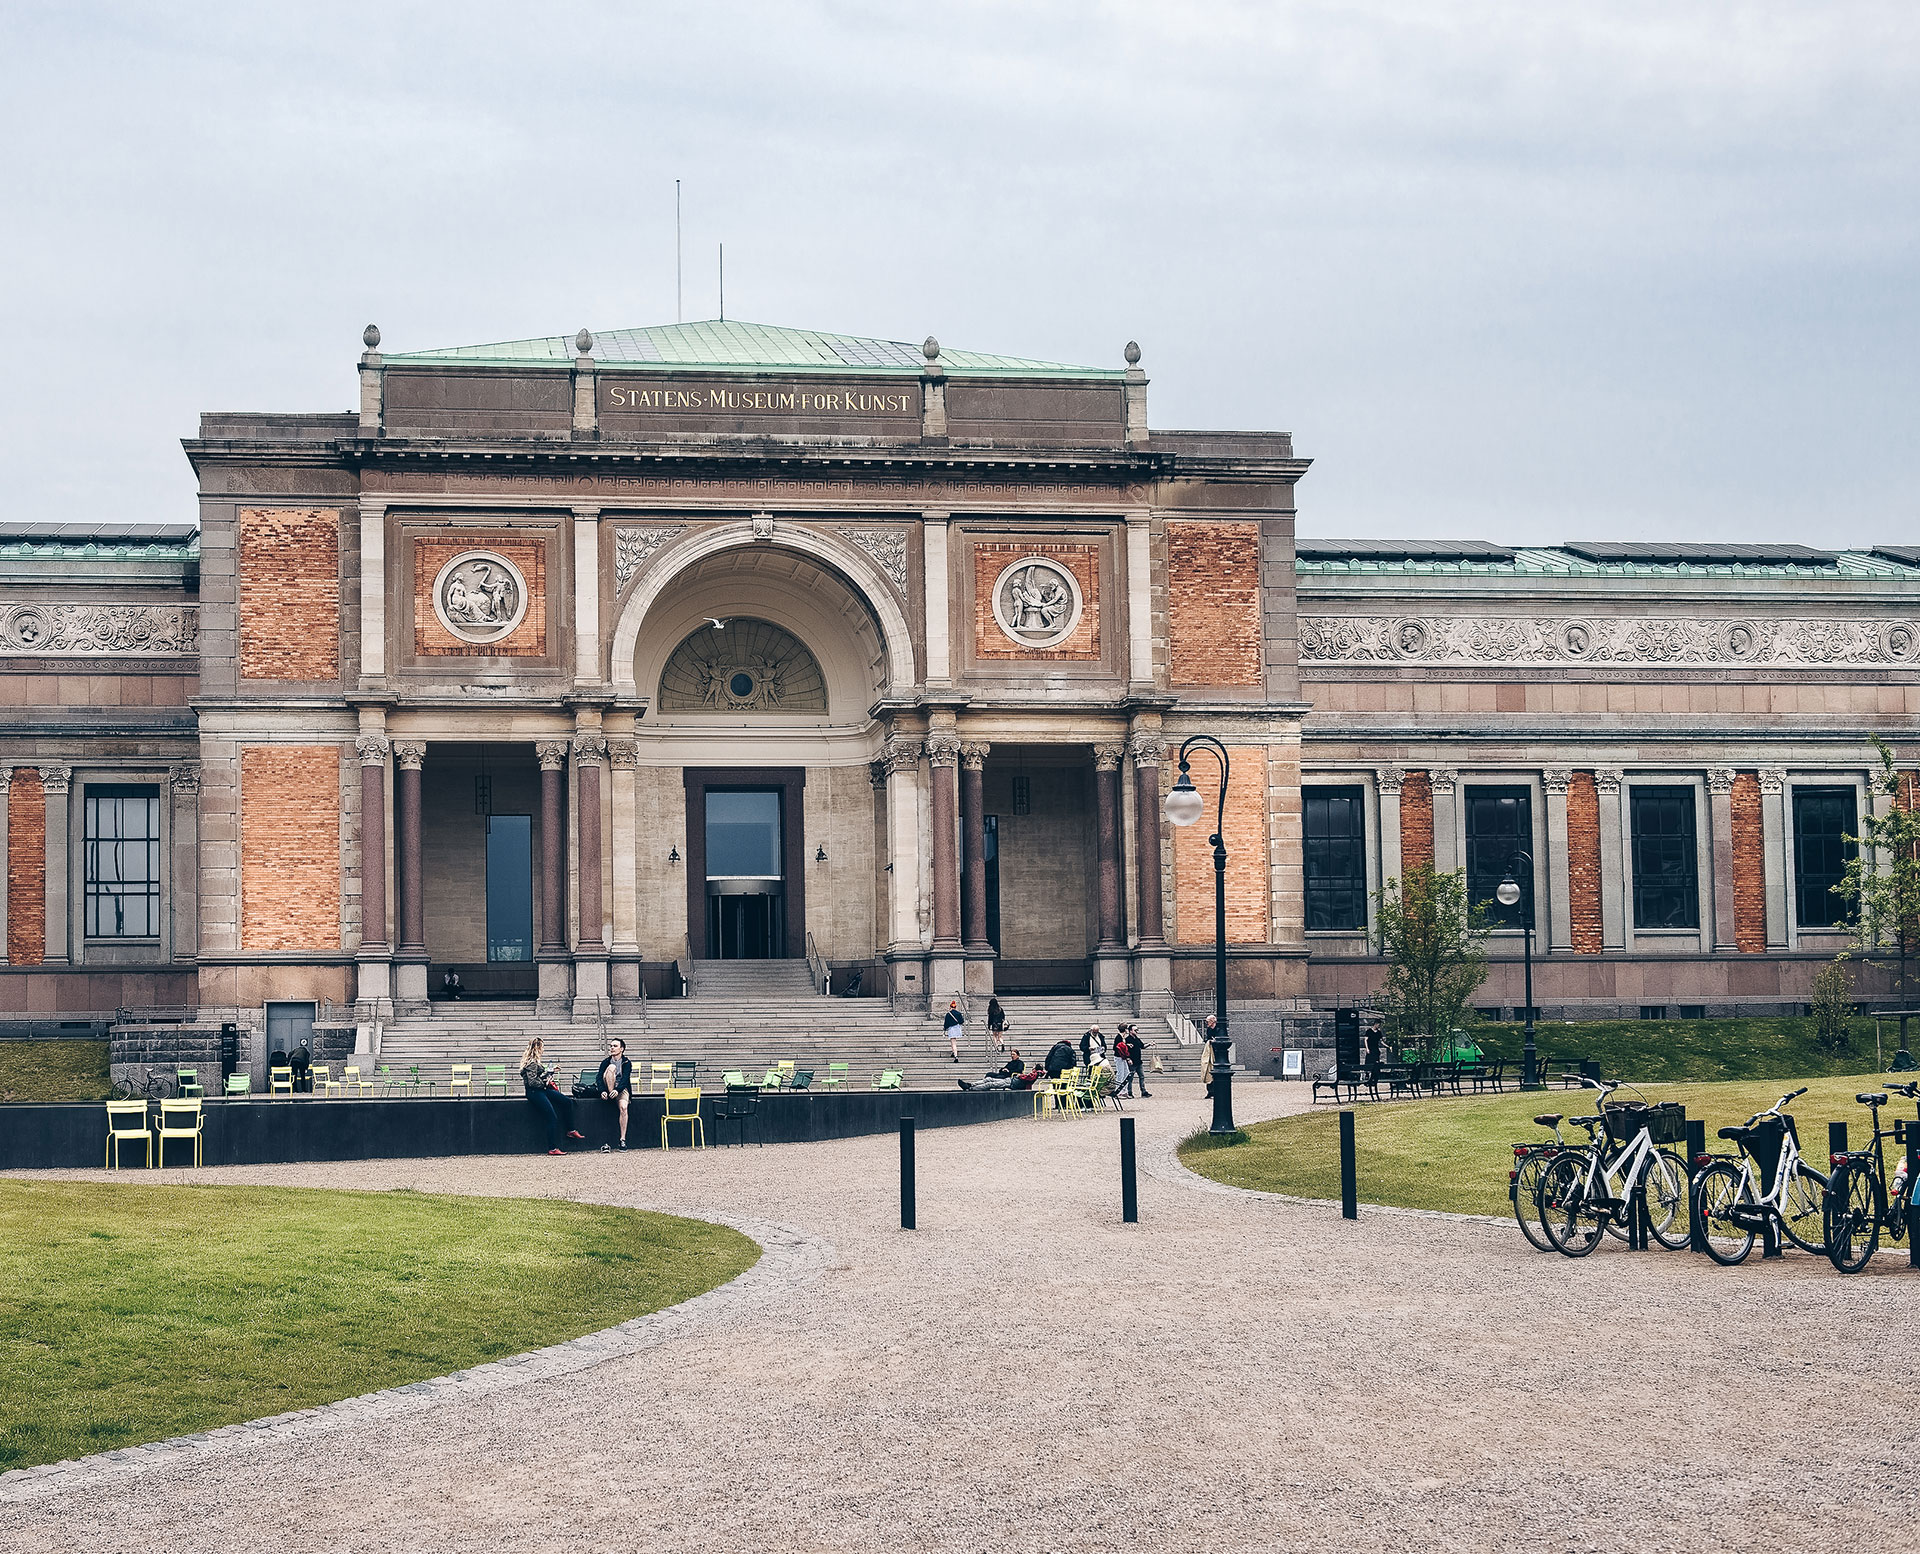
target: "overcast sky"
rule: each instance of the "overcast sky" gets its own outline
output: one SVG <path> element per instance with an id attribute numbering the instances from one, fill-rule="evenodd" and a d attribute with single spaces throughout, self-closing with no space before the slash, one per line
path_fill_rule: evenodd
<path id="1" fill-rule="evenodd" d="M 552 4 L 7 4 L 0 11 L 0 124 L 5 140 L 0 296 L 13 358 L 3 376 L 5 518 L 189 519 L 193 481 L 178 446 L 202 410 L 347 410 L 361 328 L 376 321 L 393 351 L 674 320 L 673 180 L 684 180 L 687 318 L 715 313 L 715 245 L 725 242 L 730 317 L 1113 366 L 1140 340 L 1155 426 L 1290 429 L 1315 466 L 1299 490 L 1302 533 L 1533 540 L 1653 536 L 1911 543 L 1920 529 L 1920 7 L 1909 0 L 1605 5 L 1348 0 L 1333 4 Z"/>

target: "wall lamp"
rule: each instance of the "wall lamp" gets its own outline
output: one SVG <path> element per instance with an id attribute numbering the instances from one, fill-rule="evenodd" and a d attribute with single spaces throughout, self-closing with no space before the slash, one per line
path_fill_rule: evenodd
<path id="1" fill-rule="evenodd" d="M 668 858 L 669 864 L 678 864 L 680 861 L 680 856 L 677 849 L 677 844 L 671 846 Z"/>
<path id="2" fill-rule="evenodd" d="M 821 863 L 827 861 L 827 855 L 824 848 L 824 845 L 820 845 L 817 849 L 814 862 Z"/>

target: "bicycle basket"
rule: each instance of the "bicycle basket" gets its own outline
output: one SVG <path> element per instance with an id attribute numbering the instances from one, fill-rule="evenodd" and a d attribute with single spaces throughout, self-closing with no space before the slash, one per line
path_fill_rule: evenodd
<path id="1" fill-rule="evenodd" d="M 1649 1108 L 1642 1103 L 1620 1103 L 1607 1106 L 1605 1110 L 1605 1123 L 1609 1138 L 1618 1143 L 1631 1142 L 1648 1123 Z"/>
<path id="2" fill-rule="evenodd" d="M 1647 1126 L 1651 1142 L 1657 1145 L 1670 1145 L 1684 1143 L 1686 1130 L 1685 1108 L 1678 1103 L 1667 1102 L 1652 1106 L 1647 1115 Z"/>

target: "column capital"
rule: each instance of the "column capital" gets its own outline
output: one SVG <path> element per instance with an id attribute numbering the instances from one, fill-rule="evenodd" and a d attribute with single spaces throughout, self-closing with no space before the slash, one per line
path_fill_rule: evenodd
<path id="1" fill-rule="evenodd" d="M 419 742 L 395 741 L 392 746 L 392 753 L 397 764 L 401 770 L 419 771 L 424 767 L 425 743 Z"/>
<path id="2" fill-rule="evenodd" d="M 609 763 L 614 769 L 635 770 L 638 766 L 638 745 L 636 739 L 616 737 L 606 741 L 606 745 Z"/>
<path id="3" fill-rule="evenodd" d="M 1117 772 L 1126 751 L 1125 741 L 1096 742 L 1093 746 L 1093 752 L 1096 772 Z"/>
<path id="4" fill-rule="evenodd" d="M 1735 779 L 1736 773 L 1734 768 L 1717 766 L 1707 769 L 1706 777 L 1710 794 L 1721 795 L 1729 794 Z"/>
<path id="5" fill-rule="evenodd" d="M 57 766 L 42 766 L 38 768 L 46 793 L 50 795 L 63 795 L 69 792 L 71 773 L 71 767 Z"/>
<path id="6" fill-rule="evenodd" d="M 887 740 L 879 763 L 889 776 L 899 773 L 911 773 L 916 770 L 924 750 L 918 741 L 895 736 Z"/>
<path id="7" fill-rule="evenodd" d="M 1431 767 L 1428 771 L 1430 790 L 1435 794 L 1449 794 L 1454 793 L 1457 779 L 1457 770 L 1451 768 Z"/>
<path id="8" fill-rule="evenodd" d="M 1397 795 L 1401 793 L 1407 774 L 1406 768 L 1398 766 L 1376 768 L 1375 775 L 1377 789 L 1381 794 Z"/>
<path id="9" fill-rule="evenodd" d="M 1130 734 L 1127 743 L 1128 751 L 1136 765 L 1148 766 L 1160 764 L 1165 758 L 1167 753 L 1167 743 L 1158 731 L 1140 730 Z"/>
<path id="10" fill-rule="evenodd" d="M 588 520 L 597 520 L 601 514 L 602 508 L 597 505 L 576 505 L 571 508 L 572 515 L 577 519 Z"/>
<path id="11" fill-rule="evenodd" d="M 1782 767 L 1761 767 L 1758 773 L 1760 789 L 1763 794 L 1778 795 L 1784 791 L 1786 776 L 1786 769 Z"/>
<path id="12" fill-rule="evenodd" d="M 1543 775 L 1543 785 L 1546 793 L 1551 796 L 1566 797 L 1570 787 L 1573 773 L 1570 769 L 1556 769 L 1546 769 Z"/>
<path id="13" fill-rule="evenodd" d="M 944 732 L 931 733 L 925 743 L 926 757 L 931 767 L 938 768 L 950 768 L 957 765 L 963 745 L 956 735 Z"/>
<path id="14" fill-rule="evenodd" d="M 870 761 L 869 766 L 870 783 L 876 789 L 884 789 L 890 772 L 890 765 L 888 759 L 881 758 Z"/>
<path id="15" fill-rule="evenodd" d="M 199 791 L 201 783 L 201 769 L 197 763 L 184 763 L 171 767 L 169 774 L 170 783 L 175 792 L 183 794 L 193 794 Z"/>
<path id="16" fill-rule="evenodd" d="M 383 736 L 362 734 L 355 742 L 362 766 L 383 766 L 392 750 L 392 743 Z"/>
<path id="17" fill-rule="evenodd" d="M 573 737 L 570 745 L 575 763 L 597 764 L 606 758 L 608 751 L 608 741 L 596 731 L 579 731 Z"/>
<path id="18" fill-rule="evenodd" d="M 541 771 L 557 771 L 564 768 L 568 752 L 568 743 L 564 740 L 549 740 L 536 743 L 536 754 Z"/>
<path id="19" fill-rule="evenodd" d="M 1621 790 L 1624 775 L 1620 768 L 1603 767 L 1595 769 L 1594 776 L 1598 793 L 1604 795 L 1618 795 Z"/>
<path id="20" fill-rule="evenodd" d="M 985 760 L 990 751 L 990 743 L 983 741 L 962 740 L 958 747 L 960 760 L 964 769 L 971 771 L 979 771 L 983 769 Z"/>
<path id="21" fill-rule="evenodd" d="M 10 789 L 13 770 L 12 766 L 0 765 L 0 797 L 4 797 Z"/>

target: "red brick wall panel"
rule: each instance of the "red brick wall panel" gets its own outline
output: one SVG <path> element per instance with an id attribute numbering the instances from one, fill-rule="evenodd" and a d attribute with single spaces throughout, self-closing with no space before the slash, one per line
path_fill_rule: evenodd
<path id="1" fill-rule="evenodd" d="M 1431 866 L 1434 861 L 1434 826 L 1432 793 L 1429 774 L 1423 770 L 1406 773 L 1401 794 L 1401 858 L 1403 871 L 1422 865 Z"/>
<path id="2" fill-rule="evenodd" d="M 8 806 L 7 869 L 7 961 L 13 965 L 38 965 L 44 961 L 46 924 L 46 808 L 43 781 L 35 768 L 16 768 L 12 775 Z"/>
<path id="3" fill-rule="evenodd" d="M 1762 954 L 1766 948 L 1764 846 L 1763 842 L 1761 790 L 1757 774 L 1742 771 L 1735 776 L 1731 791 L 1732 865 L 1736 948 L 1743 953 Z"/>
<path id="4" fill-rule="evenodd" d="M 333 746 L 244 747 L 241 762 L 241 946 L 247 950 L 327 950 L 341 947 L 340 752 Z"/>
<path id="5" fill-rule="evenodd" d="M 243 508 L 238 512 L 239 664 L 242 679 L 293 681 L 334 681 L 340 677 L 340 590 L 339 515 L 335 509 Z"/>
<path id="6" fill-rule="evenodd" d="M 547 652 L 548 605 L 547 594 L 547 539 L 477 533 L 453 539 L 416 539 L 413 552 L 415 653 L 420 656 L 513 657 L 544 657 Z M 496 642 L 476 645 L 453 635 L 442 625 L 433 608 L 433 586 L 441 570 L 452 558 L 471 550 L 488 550 L 505 557 L 517 566 L 527 582 L 528 601 L 525 614 L 513 631 Z"/>
<path id="7" fill-rule="evenodd" d="M 1263 747 L 1228 747 L 1234 775 L 1228 791 L 1223 837 L 1227 851 L 1226 890 L 1227 939 L 1231 944 L 1265 943 L 1269 935 L 1269 893 L 1266 764 L 1267 753 Z M 1204 751 L 1193 758 L 1192 777 L 1205 802 L 1202 818 L 1190 827 L 1168 827 L 1172 831 L 1177 935 L 1181 944 L 1211 944 L 1214 940 L 1215 887 L 1212 849 L 1209 842 L 1219 796 L 1218 770 Z"/>
<path id="8" fill-rule="evenodd" d="M 1597 785 L 1592 772 L 1579 771 L 1572 773 L 1567 798 L 1569 893 L 1572 947 L 1575 953 L 1595 955 L 1603 951 L 1603 932 L 1601 897 L 1601 851 Z"/>
<path id="9" fill-rule="evenodd" d="M 1098 662 L 1101 655 L 1098 548 L 1090 544 L 1058 542 L 1016 543 L 980 543 L 973 547 L 974 642 L 976 659 Z M 1006 568 L 1026 556 L 1042 556 L 1060 564 L 1072 574 L 1082 594 L 1082 614 L 1074 630 L 1058 644 L 1041 650 L 1014 643 L 1001 629 L 993 613 L 993 587 Z"/>
<path id="10" fill-rule="evenodd" d="M 1168 667 L 1170 683 L 1176 686 L 1263 686 L 1263 635 L 1260 601 L 1260 532 L 1258 523 L 1178 520 L 1166 524 Z"/>

